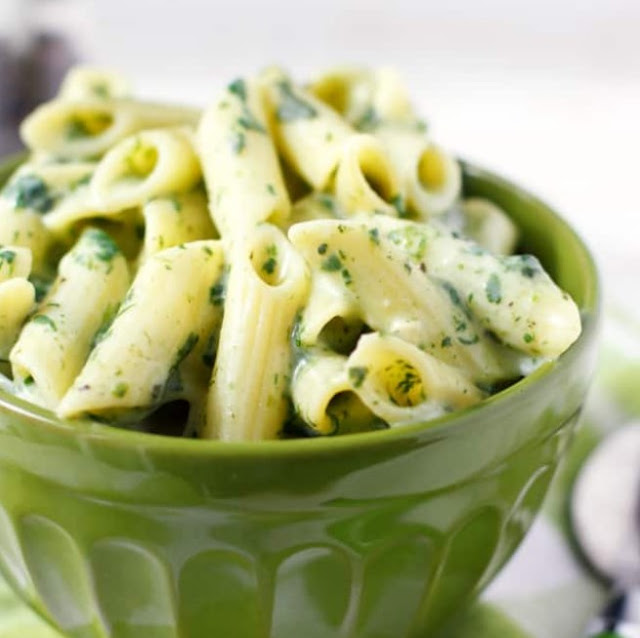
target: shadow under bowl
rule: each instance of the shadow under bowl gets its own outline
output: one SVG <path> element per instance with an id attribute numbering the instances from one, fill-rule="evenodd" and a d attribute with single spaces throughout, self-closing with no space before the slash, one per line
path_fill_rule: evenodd
<path id="1" fill-rule="evenodd" d="M 578 236 L 546 205 L 517 186 L 477 167 L 464 165 L 464 194 L 487 197 L 505 209 L 523 231 L 523 250 L 536 254 L 558 283 L 571 294 L 583 311 L 583 335 L 558 359 L 480 405 L 429 423 L 345 437 L 238 444 L 178 439 L 124 431 L 97 424 L 65 422 L 8 394 L 0 393 L 0 568 L 14 588 L 43 616 L 72 638 L 382 638 L 425 637 L 472 599 L 490 581 L 520 543 L 538 511 L 576 424 L 595 363 L 599 299 L 598 278 L 590 255 Z M 13 166 L 8 162 L 0 172 L 0 184 Z"/>

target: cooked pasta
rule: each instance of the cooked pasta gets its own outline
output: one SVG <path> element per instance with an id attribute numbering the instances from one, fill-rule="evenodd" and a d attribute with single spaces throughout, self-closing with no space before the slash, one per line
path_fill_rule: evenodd
<path id="1" fill-rule="evenodd" d="M 277 67 L 228 84 L 204 111 L 136 100 L 126 77 L 101 68 L 79 67 L 69 72 L 55 99 L 33 111 L 20 129 L 31 154 L 0 190 L 0 361 L 12 378 L 0 378 L 0 385 L 66 419 L 92 419 L 122 427 L 226 441 L 253 441 L 298 436 L 334 436 L 426 422 L 475 405 L 570 348 L 582 329 L 577 305 L 550 278 L 534 256 L 514 254 L 520 233 L 507 212 L 489 200 L 464 197 L 461 166 L 438 142 L 417 115 L 399 75 L 390 69 L 337 68 L 302 86 Z"/>
<path id="2" fill-rule="evenodd" d="M 255 82 L 249 82 L 239 79 L 231 83 L 221 98 L 204 113 L 198 131 L 197 140 L 209 195 L 211 214 L 217 226 L 224 235 L 238 237 L 246 235 L 257 223 L 267 221 L 281 225 L 290 213 L 290 200 L 283 178 L 273 140 L 268 133 L 264 110 L 259 89 Z"/>
<path id="3" fill-rule="evenodd" d="M 23 329 L 10 355 L 14 380 L 19 389 L 35 403 L 51 408 L 55 408 L 80 371 L 92 347 L 92 343 L 104 320 L 114 313 L 128 287 L 129 275 L 126 261 L 118 247 L 105 232 L 94 229 L 87 229 L 73 248 L 60 262 L 57 278 L 48 294 Z"/>

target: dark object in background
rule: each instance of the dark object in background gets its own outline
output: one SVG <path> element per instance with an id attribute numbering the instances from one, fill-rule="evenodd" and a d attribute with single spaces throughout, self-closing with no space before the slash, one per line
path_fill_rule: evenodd
<path id="1" fill-rule="evenodd" d="M 54 24 L 41 23 L 38 19 L 38 12 L 45 4 L 50 11 L 55 0 L 41 1 L 24 4 L 26 14 L 23 26 L 27 34 L 0 33 L 0 156 L 15 152 L 23 148 L 18 133 L 19 124 L 29 112 L 42 102 L 54 96 L 62 79 L 69 67 L 78 61 L 78 56 L 71 42 L 66 36 L 63 30 Z"/>
<path id="2" fill-rule="evenodd" d="M 6 39 L 1 39 L 0 44 L 0 156 L 21 148 L 17 130 L 17 124 L 21 110 L 19 103 L 20 97 L 18 64 L 18 56 Z"/>

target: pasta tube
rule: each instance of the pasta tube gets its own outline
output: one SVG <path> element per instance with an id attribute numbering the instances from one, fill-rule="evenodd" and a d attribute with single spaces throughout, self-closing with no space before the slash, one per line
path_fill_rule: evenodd
<path id="1" fill-rule="evenodd" d="M 488 200 L 480 198 L 468 198 L 463 201 L 461 205 L 463 216 L 463 225 L 462 232 L 489 252 L 498 255 L 508 255 L 514 252 L 518 239 L 518 230 L 513 221 L 497 206 Z"/>
<path id="2" fill-rule="evenodd" d="M 129 276 L 126 261 L 116 245 L 107 234 L 96 229 L 87 229 L 76 245 L 60 262 L 58 276 L 47 296 L 22 331 L 10 355 L 14 379 L 19 388 L 34 402 L 54 409 L 82 368 L 91 348 L 94 337 L 106 317 L 112 315 L 125 294 L 129 281 Z"/>
<path id="3" fill-rule="evenodd" d="M 20 130 L 22 139 L 27 147 L 33 151 L 48 154 L 63 159 L 90 158 L 99 157 L 121 140 L 143 129 L 150 129 L 167 126 L 184 125 L 195 125 L 201 113 L 195 109 L 147 103 L 130 100 L 91 100 L 71 101 L 58 99 L 47 103 L 39 107 L 24 120 Z"/>
<path id="4" fill-rule="evenodd" d="M 381 142 L 373 136 L 361 134 L 352 136 L 345 142 L 336 174 L 334 187 L 337 201 L 344 211 L 351 215 L 358 213 L 379 213 L 395 215 L 403 211 L 399 180 Z"/>
<path id="5" fill-rule="evenodd" d="M 0 359 L 6 359 L 10 350 L 17 338 L 22 326 L 33 307 L 35 298 L 34 286 L 27 279 L 31 270 L 31 250 L 22 247 L 6 246 L 0 249 Z"/>
<path id="6" fill-rule="evenodd" d="M 483 327 L 507 345 L 533 356 L 556 357 L 566 350 L 578 337 L 581 331 L 581 321 L 578 308 L 569 295 L 560 289 L 543 269 L 536 258 L 529 255 L 498 257 L 478 249 L 477 245 L 455 238 L 448 233 L 439 233 L 431 240 L 427 263 L 432 275 L 446 280 L 464 298 L 469 309 L 478 319 Z"/>
<path id="7" fill-rule="evenodd" d="M 69 70 L 62 82 L 58 94 L 58 99 L 72 101 L 117 99 L 130 98 L 132 93 L 130 83 L 124 76 L 117 72 L 102 68 L 89 66 L 76 66 Z"/>
<path id="8" fill-rule="evenodd" d="M 27 278 L 31 272 L 32 260 L 31 251 L 27 248 L 16 246 L 2 246 L 0 249 L 0 284 L 12 278 Z"/>
<path id="9" fill-rule="evenodd" d="M 309 358 L 298 365 L 291 383 L 292 391 L 292 398 L 296 411 L 304 421 L 321 434 L 333 434 L 337 428 L 337 423 L 333 421 L 328 410 L 330 403 L 337 395 L 351 390 L 346 373 L 346 357 L 338 355 L 324 355 Z"/>
<path id="10" fill-rule="evenodd" d="M 388 151 L 392 164 L 396 167 L 402 183 L 402 188 L 406 196 L 408 208 L 425 221 L 431 216 L 440 214 L 450 207 L 460 195 L 462 182 L 460 166 L 454 158 L 432 142 L 420 132 L 411 128 L 394 126 L 386 126 L 376 130 L 376 135 L 381 139 Z"/>
<path id="11" fill-rule="evenodd" d="M 269 117 L 278 148 L 294 169 L 310 184 L 318 190 L 326 187 L 339 161 L 343 144 L 353 133 L 353 129 L 333 110 L 311 94 L 293 85 L 285 74 L 277 70 L 271 70 L 262 77 Z"/>
<path id="12" fill-rule="evenodd" d="M 280 230 L 268 223 L 257 227 L 247 241 L 234 245 L 231 262 L 220 341 L 208 399 L 207 422 L 200 436 L 228 440 L 252 440 L 277 438 L 287 413 L 287 396 L 292 367 L 290 337 L 295 317 L 305 302 L 309 286 L 308 270 L 303 260 L 291 246 Z"/>
<path id="13" fill-rule="evenodd" d="M 0 283 L 0 360 L 6 360 L 12 347 L 16 341 L 23 325 L 34 305 L 35 297 L 35 290 L 33 285 L 23 277 L 16 277 Z"/>
<path id="14" fill-rule="evenodd" d="M 221 309 L 215 302 L 212 290 L 222 274 L 223 252 L 219 241 L 203 240 L 167 249 L 152 256 L 142 265 L 113 322 L 95 348 L 75 381 L 62 400 L 57 411 L 60 416 L 67 417 L 88 414 L 125 418 L 129 412 L 136 416 L 141 409 L 149 410 L 175 398 L 185 398 L 192 402 L 205 388 L 193 380 L 194 367 L 204 373 L 205 368 L 200 366 L 205 343 L 219 317 Z"/>
<path id="15" fill-rule="evenodd" d="M 143 262 L 154 254 L 170 247 L 200 239 L 212 239 L 216 237 L 216 231 L 209 215 L 206 196 L 202 190 L 198 189 L 190 192 L 170 197 L 163 197 L 151 200 L 143 208 L 145 231 L 143 247 L 139 262 Z"/>
<path id="16" fill-rule="evenodd" d="M 343 356 L 321 353 L 312 353 L 297 366 L 291 385 L 294 408 L 299 417 L 318 434 L 328 435 L 370 430 L 386 427 L 360 400 L 353 390 L 353 384 L 359 385 L 359 370 L 354 368 L 348 373 L 347 358 Z"/>
<path id="17" fill-rule="evenodd" d="M 143 131 L 118 143 L 101 160 L 91 180 L 90 188 L 94 203 L 98 210 L 115 211 L 141 206 L 153 198 L 189 190 L 197 184 L 201 177 L 200 165 L 186 130 L 176 128 Z"/>
<path id="18" fill-rule="evenodd" d="M 239 79 L 232 83 L 222 97 L 205 112 L 198 129 L 197 143 L 211 204 L 211 214 L 223 236 L 241 237 L 250 232 L 258 223 L 268 221 L 277 224 L 285 223 L 290 211 L 290 203 L 273 142 L 268 132 L 260 92 L 254 83 Z"/>
<path id="19" fill-rule="evenodd" d="M 0 245 L 25 247 L 30 250 L 32 257 L 32 268 L 34 273 L 42 276 L 47 270 L 46 258 L 51 245 L 52 239 L 50 234 L 42 222 L 42 217 L 36 212 L 32 210 L 15 208 L 7 203 L 4 199 L 0 198 Z"/>
<path id="20" fill-rule="evenodd" d="M 357 347 L 347 361 L 349 376 L 354 391 L 371 411 L 390 425 L 401 425 L 405 423 L 416 423 L 435 418 L 447 412 L 471 406 L 483 398 L 482 392 L 460 371 L 401 339 L 390 335 L 383 336 L 377 333 L 362 335 Z"/>
<path id="21" fill-rule="evenodd" d="M 457 237 L 446 229 L 433 225 L 424 225 L 385 218 L 376 221 L 385 231 L 385 236 L 408 256 L 410 269 L 423 268 L 432 280 L 438 281 L 456 307 L 475 319 L 482 329 L 512 348 L 535 357 L 556 357 L 567 349 L 577 338 L 582 330 L 579 311 L 574 301 L 554 283 L 535 257 L 528 255 L 498 256 L 489 253 L 473 242 Z"/>
<path id="22" fill-rule="evenodd" d="M 394 70 L 387 67 L 371 70 L 364 68 L 343 67 L 330 70 L 312 82 L 309 87 L 310 92 L 337 111 L 352 125 L 359 131 L 372 131 L 382 124 L 391 122 L 412 123 L 415 119 L 406 87 L 399 76 Z"/>

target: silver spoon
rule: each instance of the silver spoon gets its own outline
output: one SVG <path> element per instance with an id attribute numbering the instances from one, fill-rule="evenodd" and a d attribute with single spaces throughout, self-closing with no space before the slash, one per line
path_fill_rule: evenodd
<path id="1" fill-rule="evenodd" d="M 609 604 L 600 617 L 590 623 L 586 635 L 592 638 L 640 638 L 640 422 L 634 422 L 609 435 L 585 463 L 575 484 L 571 502 L 571 510 L 573 529 L 577 540 L 586 558 L 597 573 L 613 585 L 613 595 Z"/>

